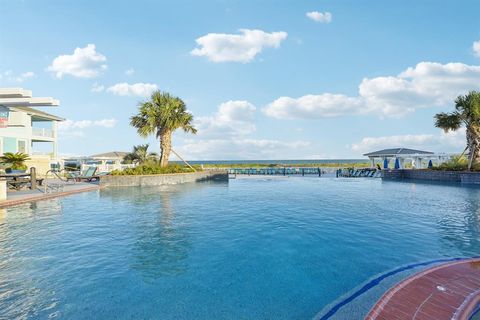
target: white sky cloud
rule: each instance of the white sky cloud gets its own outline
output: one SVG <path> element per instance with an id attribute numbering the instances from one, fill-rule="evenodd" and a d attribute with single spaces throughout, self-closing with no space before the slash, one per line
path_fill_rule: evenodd
<path id="1" fill-rule="evenodd" d="M 311 11 L 313 12 L 307 12 L 306 15 L 309 18 L 314 21 L 322 23 L 330 23 L 332 20 L 332 14 L 329 12 L 324 12 L 324 13 L 316 11 Z"/>
<path id="2" fill-rule="evenodd" d="M 91 120 L 83 120 L 75 121 L 68 119 L 64 121 L 58 123 L 58 129 L 61 131 L 66 131 L 74 129 L 83 129 L 92 127 L 96 127 L 113 128 L 117 124 L 117 120 L 112 118 L 111 119 Z"/>
<path id="3" fill-rule="evenodd" d="M 265 139 L 239 138 L 233 139 L 216 139 L 198 140 L 196 139 L 186 140 L 182 146 L 177 148 L 181 155 L 188 159 L 202 160 L 221 159 L 227 160 L 230 159 L 240 160 L 245 159 L 286 159 L 291 157 L 292 151 L 298 154 L 306 154 L 310 143 L 303 141 L 291 141 L 293 142 Z"/>
<path id="4" fill-rule="evenodd" d="M 480 57 L 480 39 L 479 41 L 475 41 L 473 44 L 473 51 L 475 56 Z"/>
<path id="5" fill-rule="evenodd" d="M 91 91 L 94 92 L 103 92 L 105 90 L 105 86 L 103 85 L 97 84 L 99 83 L 94 83 L 91 88 Z"/>
<path id="6" fill-rule="evenodd" d="M 456 97 L 471 90 L 480 90 L 480 66 L 468 65 L 460 63 L 453 63 L 443 64 L 431 62 L 420 62 L 416 66 L 407 69 L 396 76 L 377 77 L 372 79 L 364 78 L 359 87 L 359 94 L 351 97 L 339 94 L 324 93 L 316 95 L 307 95 L 299 98 L 283 97 L 277 99 L 266 106 L 263 110 L 270 117 L 281 119 L 316 119 L 328 117 L 347 115 L 372 114 L 382 117 L 397 117 L 413 112 L 418 108 L 438 107 L 452 104 Z"/>
<path id="7" fill-rule="evenodd" d="M 150 95 L 153 91 L 158 90 L 158 86 L 156 84 L 146 83 L 136 83 L 132 84 L 124 83 L 118 83 L 106 89 L 106 91 L 120 96 L 138 96 L 145 97 Z"/>
<path id="8" fill-rule="evenodd" d="M 107 69 L 107 65 L 105 63 L 108 59 L 103 55 L 95 51 L 96 50 L 95 44 L 88 44 L 86 47 L 82 48 L 77 47 L 72 55 L 61 55 L 55 58 L 50 66 L 48 66 L 47 70 L 55 74 L 56 78 L 61 78 L 65 75 L 70 75 L 74 77 L 85 78 L 92 78 L 101 74 L 101 72 Z"/>
<path id="9" fill-rule="evenodd" d="M 125 73 L 126 75 L 130 76 L 134 74 L 135 73 L 135 69 L 134 68 L 130 68 L 126 70 Z"/>
<path id="10" fill-rule="evenodd" d="M 255 106 L 246 101 L 235 101 L 228 101 L 223 103 L 219 106 L 218 110 L 214 115 L 210 116 L 196 117 L 195 124 L 198 130 L 198 135 L 202 137 L 220 137 L 242 135 L 246 135 L 255 131 L 256 127 L 254 123 L 254 114 L 256 110 Z"/>
<path id="11" fill-rule="evenodd" d="M 34 72 L 30 71 L 25 72 L 20 74 L 21 75 L 14 75 L 12 71 L 11 70 L 7 70 L 7 71 L 0 73 L 0 80 L 5 80 L 9 82 L 15 82 L 20 83 L 25 81 L 29 79 L 32 79 L 36 77 L 36 75 Z"/>
<path id="12" fill-rule="evenodd" d="M 455 152 L 459 153 L 463 151 L 466 145 L 465 138 L 465 129 L 463 128 L 455 132 L 450 132 L 446 133 L 439 130 L 438 134 L 399 135 L 375 137 L 365 137 L 359 142 L 351 145 L 351 150 L 360 154 L 370 152 L 381 149 L 399 147 L 403 147 L 438 152 Z"/>
<path id="13" fill-rule="evenodd" d="M 270 33 L 260 30 L 240 29 L 240 34 L 230 34 L 210 33 L 204 36 L 197 38 L 196 42 L 199 47 L 192 50 L 191 54 L 195 56 L 206 56 L 210 61 L 217 62 L 235 62 L 248 63 L 254 60 L 256 56 L 265 48 L 278 48 L 283 40 L 287 38 L 287 32 L 274 32 Z"/>
<path id="14" fill-rule="evenodd" d="M 273 139 L 260 139 L 252 137 L 256 130 L 254 119 L 256 110 L 255 106 L 247 101 L 241 100 L 232 100 L 219 104 L 218 111 L 210 116 L 196 117 L 195 124 L 199 133 L 195 136 L 187 135 L 188 138 L 184 140 L 182 145 L 175 148 L 180 154 L 188 159 L 197 159 L 201 160 L 216 159 L 275 159 L 289 158 L 293 151 L 299 154 L 308 154 L 310 143 L 306 141 L 281 141 Z"/>
<path id="15" fill-rule="evenodd" d="M 58 123 L 59 139 L 80 138 L 85 136 L 85 129 L 92 128 L 113 128 L 117 125 L 117 120 L 113 118 L 109 119 L 91 120 L 81 120 L 75 121 L 68 119 L 64 121 Z"/>

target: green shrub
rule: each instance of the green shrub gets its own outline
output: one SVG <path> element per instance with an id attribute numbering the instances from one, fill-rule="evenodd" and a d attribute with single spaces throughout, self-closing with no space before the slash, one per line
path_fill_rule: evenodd
<path id="1" fill-rule="evenodd" d="M 143 164 L 133 168 L 129 168 L 122 170 L 115 170 L 110 173 L 112 175 L 146 175 L 161 174 L 184 173 L 193 172 L 193 170 L 187 166 L 183 166 L 178 164 L 171 164 L 166 167 L 162 167 L 157 163 L 150 163 L 146 164 Z"/>
<path id="2" fill-rule="evenodd" d="M 21 153 L 16 153 L 6 152 L 0 158 L 0 163 L 4 164 L 7 168 L 9 168 L 13 170 L 26 170 L 27 168 L 25 161 L 30 160 L 29 156 L 27 154 Z"/>
<path id="3" fill-rule="evenodd" d="M 463 171 L 467 170 L 468 166 L 468 159 L 464 156 L 454 156 L 448 161 L 443 163 L 438 166 L 435 166 L 431 169 L 435 170 L 450 171 Z"/>

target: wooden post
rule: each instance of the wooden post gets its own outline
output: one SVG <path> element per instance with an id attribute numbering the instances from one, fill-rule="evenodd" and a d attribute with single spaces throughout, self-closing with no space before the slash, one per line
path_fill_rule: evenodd
<path id="1" fill-rule="evenodd" d="M 30 170 L 30 175 L 31 189 L 33 190 L 37 188 L 36 174 L 36 170 L 35 167 L 31 167 Z"/>
<path id="2" fill-rule="evenodd" d="M 197 171 L 185 160 L 176 152 L 175 152 L 172 147 L 171 151 L 180 159 L 189 167 L 195 172 Z"/>

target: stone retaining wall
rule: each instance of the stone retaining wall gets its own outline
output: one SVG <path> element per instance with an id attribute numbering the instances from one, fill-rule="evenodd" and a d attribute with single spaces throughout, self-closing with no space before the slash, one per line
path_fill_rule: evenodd
<path id="1" fill-rule="evenodd" d="M 228 181 L 228 171 L 205 171 L 201 172 L 189 173 L 167 174 L 147 175 L 120 175 L 116 176 L 110 175 L 100 177 L 100 186 L 104 187 L 113 186 L 119 187 L 130 186 L 153 186 L 194 182 L 198 182 L 211 180 L 220 181 Z"/>
<path id="2" fill-rule="evenodd" d="M 437 181 L 452 182 L 456 183 L 471 184 L 480 184 L 480 172 L 473 172 L 451 171 L 429 170 L 415 170 L 402 169 L 398 170 L 391 170 L 383 171 L 383 179 L 411 179 L 416 180 Z"/>

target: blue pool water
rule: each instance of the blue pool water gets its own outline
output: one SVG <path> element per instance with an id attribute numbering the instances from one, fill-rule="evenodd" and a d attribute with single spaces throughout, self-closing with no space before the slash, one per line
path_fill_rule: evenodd
<path id="1" fill-rule="evenodd" d="M 375 276 L 404 265 L 430 260 L 480 254 L 480 189 L 445 185 L 391 182 L 383 182 L 379 179 L 289 178 L 260 178 L 233 179 L 228 183 L 204 183 L 142 188 L 114 188 L 19 206 L 0 211 L 0 318 L 131 319 L 311 319 L 322 309 Z"/>

